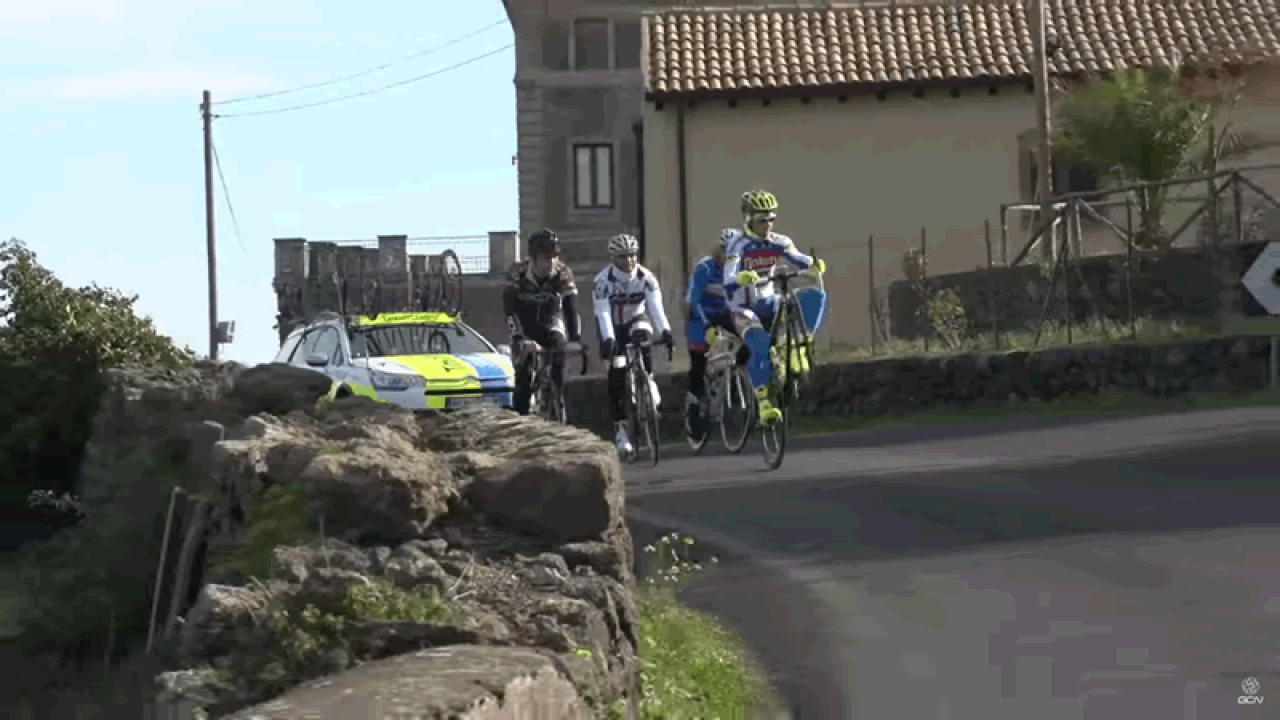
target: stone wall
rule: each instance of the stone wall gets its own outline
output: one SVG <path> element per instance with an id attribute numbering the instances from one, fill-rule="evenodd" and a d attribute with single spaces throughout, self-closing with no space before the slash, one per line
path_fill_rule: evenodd
<path id="1" fill-rule="evenodd" d="M 819 366 L 798 410 L 800 416 L 873 417 L 946 408 L 995 407 L 1017 400 L 1052 400 L 1065 396 L 1112 390 L 1129 390 L 1156 396 L 1193 391 L 1246 391 L 1263 389 L 1269 381 L 1269 340 L 1264 337 L 1236 337 L 1211 340 L 1184 341 L 1146 346 L 1080 347 L 1027 352 L 988 353 L 953 356 L 905 358 Z M 571 422 L 612 438 L 605 380 L 601 378 L 571 379 L 566 388 Z M 664 432 L 678 434 L 683 422 L 681 414 L 687 388 L 686 375 L 659 375 Z"/>
<path id="2" fill-rule="evenodd" d="M 1124 254 L 1097 256 L 1069 262 L 1069 293 L 1060 273 L 1056 298 L 1057 308 L 1070 306 L 1073 322 L 1081 322 L 1100 316 L 1116 321 L 1128 321 L 1130 316 L 1163 319 L 1214 318 L 1220 286 L 1208 248 L 1179 248 L 1157 256 L 1136 255 L 1131 259 Z M 1051 288 L 1050 279 L 1036 263 L 1029 261 L 1015 267 L 1001 267 L 929 277 L 928 285 L 933 291 L 951 289 L 959 296 L 972 330 L 989 333 L 997 324 L 1002 331 L 1034 331 Z M 920 293 L 906 281 L 898 281 L 889 287 L 889 332 L 896 339 L 916 339 L 922 337 L 927 326 L 922 318 Z M 1217 254 L 1225 272 L 1236 281 L 1263 250 L 1265 242 L 1220 246 Z M 1240 292 L 1241 311 L 1250 316 L 1265 315 L 1265 311 L 1248 292 Z M 1065 313 L 1058 308 L 1052 317 L 1065 318 Z"/>
<path id="3" fill-rule="evenodd" d="M 626 525 L 622 471 L 612 445 L 582 430 L 492 409 L 450 413 L 409 411 L 359 398 L 320 401 L 332 384 L 323 375 L 301 367 L 201 365 L 191 369 L 121 368 L 107 371 L 79 474 L 87 512 L 79 524 L 23 548 L 16 597 L 51 598 L 22 616 L 22 632 L 39 632 L 19 649 L 31 653 L 0 693 L 0 704 L 24 708 L 17 717 L 63 717 L 54 709 L 88 701 L 58 681 L 76 678 L 100 657 L 113 666 L 150 659 L 163 664 L 118 695 L 105 716 L 194 720 L 200 707 L 219 717 L 368 716 L 391 693 L 425 717 L 483 718 L 524 717 L 589 718 L 615 708 L 635 717 L 638 695 L 638 617 L 632 540 Z"/>

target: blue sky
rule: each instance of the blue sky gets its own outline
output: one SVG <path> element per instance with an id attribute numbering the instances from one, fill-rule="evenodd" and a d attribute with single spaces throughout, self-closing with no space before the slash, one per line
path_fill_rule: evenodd
<path id="1" fill-rule="evenodd" d="M 19 237 L 67 285 L 96 283 L 139 295 L 138 307 L 167 334 L 203 355 L 208 349 L 203 157 L 199 105 L 202 90 L 211 90 L 216 113 L 233 114 L 290 107 L 374 89 L 448 67 L 505 47 L 514 39 L 506 22 L 447 47 L 409 58 L 504 20 L 500 0 L 354 3 L 331 0 L 281 0 L 253 4 L 224 0 L 177 3 L 154 0 L 42 0 L 0 3 L 0 153 L 0 238 Z M 297 111 L 215 119 L 213 133 L 240 236 L 234 225 L 215 169 L 220 318 L 236 320 L 236 342 L 221 347 L 221 358 L 253 363 L 270 361 L 276 350 L 272 237 L 298 237 L 319 240 L 371 239 L 380 234 L 419 236 L 479 235 L 518 227 L 513 49 L 509 48 L 453 71 L 387 91 Z M 218 101 L 320 83 L 389 63 L 385 70 L 312 90 L 219 106 Z"/>

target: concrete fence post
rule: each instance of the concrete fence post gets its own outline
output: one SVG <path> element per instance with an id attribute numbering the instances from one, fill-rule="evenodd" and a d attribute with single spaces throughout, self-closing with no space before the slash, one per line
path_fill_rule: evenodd
<path id="1" fill-rule="evenodd" d="M 519 238 L 517 231 L 489 231 L 489 275 L 499 275 L 505 273 L 512 264 L 520 260 Z"/>

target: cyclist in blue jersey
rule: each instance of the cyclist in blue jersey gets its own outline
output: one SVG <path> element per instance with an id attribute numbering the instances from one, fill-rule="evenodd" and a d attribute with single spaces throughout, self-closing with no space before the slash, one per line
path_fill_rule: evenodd
<path id="1" fill-rule="evenodd" d="M 757 396 L 760 421 L 765 424 L 772 424 L 781 418 L 781 411 L 774 407 L 767 396 L 767 385 L 772 376 L 771 337 L 768 328 L 774 316 L 779 298 L 771 283 L 754 289 L 754 298 L 749 299 L 748 288 L 771 270 L 779 260 L 784 259 L 801 270 L 819 274 L 825 272 L 825 263 L 800 252 L 789 237 L 772 231 L 779 205 L 777 198 L 767 191 L 749 191 L 742 195 L 743 228 L 728 230 L 723 278 L 723 283 L 736 331 L 750 351 L 748 374 Z M 826 294 L 816 287 L 806 287 L 796 290 L 806 325 L 811 332 L 817 331 L 826 315 Z"/>
<path id="2" fill-rule="evenodd" d="M 732 231 L 726 230 L 711 254 L 700 259 L 692 273 L 686 295 L 688 310 L 686 329 L 690 366 L 686 404 L 686 433 L 693 440 L 700 441 L 706 431 L 702 424 L 702 402 L 705 397 L 705 378 L 708 351 L 707 332 L 710 327 L 717 327 L 735 333 L 723 285 L 723 268 L 725 256 L 725 244 L 732 236 Z"/>

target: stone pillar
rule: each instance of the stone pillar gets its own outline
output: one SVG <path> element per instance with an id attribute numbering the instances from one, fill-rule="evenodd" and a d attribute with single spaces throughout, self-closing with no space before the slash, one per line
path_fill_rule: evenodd
<path id="1" fill-rule="evenodd" d="M 308 290 L 309 311 L 314 312 L 320 311 L 339 312 L 339 307 L 335 277 L 338 268 L 337 259 L 337 244 L 332 242 L 311 242 L 309 246 L 310 264 Z"/>
<path id="2" fill-rule="evenodd" d="M 303 318 L 305 311 L 305 295 L 308 272 L 308 250 L 307 241 L 302 238 L 275 238 L 274 243 L 275 274 L 273 280 L 273 287 L 277 296 L 277 327 L 280 343 L 284 341 L 291 329 L 294 322 Z"/>
<path id="3" fill-rule="evenodd" d="M 379 274 L 382 291 L 382 308 L 387 311 L 402 311 L 408 309 L 409 301 L 410 277 L 409 257 L 407 251 L 407 235 L 378 236 Z"/>
<path id="4" fill-rule="evenodd" d="M 511 265 L 520 260 L 520 251 L 518 233 L 514 231 L 489 231 L 489 275 L 500 275 L 505 274 Z"/>
<path id="5" fill-rule="evenodd" d="M 345 293 L 342 300 L 346 305 L 344 312 L 352 312 L 354 307 L 358 307 L 361 297 L 361 282 L 362 248 L 355 246 L 342 246 L 337 249 L 337 262 L 339 277 L 339 293 Z"/>

